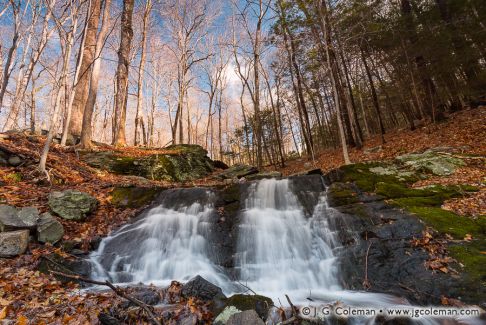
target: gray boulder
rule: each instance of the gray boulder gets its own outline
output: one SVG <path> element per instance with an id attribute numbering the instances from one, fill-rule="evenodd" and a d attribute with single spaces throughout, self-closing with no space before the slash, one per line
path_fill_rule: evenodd
<path id="1" fill-rule="evenodd" d="M 96 209 L 98 203 L 97 199 L 86 193 L 74 190 L 67 190 L 62 192 L 53 192 L 49 195 L 48 204 L 52 211 L 57 215 L 65 219 L 78 221 L 83 220 L 92 212 Z"/>
<path id="2" fill-rule="evenodd" d="M 204 301 L 210 301 L 218 299 L 224 299 L 226 298 L 221 289 L 217 286 L 213 284 L 201 277 L 198 275 L 192 279 L 182 286 L 182 295 L 186 297 L 195 297 L 200 299 Z"/>
<path id="3" fill-rule="evenodd" d="M 35 228 L 37 220 L 39 216 L 38 210 L 34 207 L 25 207 L 20 209 L 20 210 L 15 207 L 7 205 L 0 205 L 0 231 L 5 231 L 23 229 L 31 229 Z"/>
<path id="4" fill-rule="evenodd" d="M 420 172 L 424 172 L 435 175 L 441 176 L 445 176 L 453 174 L 457 168 L 466 165 L 461 159 L 442 153 L 434 151 L 434 149 L 429 149 L 423 153 L 415 154 L 408 154 L 396 157 L 396 159 L 405 166 L 412 170 Z"/>
<path id="5" fill-rule="evenodd" d="M 23 162 L 23 160 L 18 156 L 11 156 L 10 158 L 9 156 L 8 162 L 10 165 L 16 167 L 22 164 Z"/>
<path id="6" fill-rule="evenodd" d="M 49 243 L 53 244 L 59 241 L 63 237 L 64 233 L 64 229 L 61 223 L 54 218 L 50 213 L 45 213 L 41 215 L 40 219 L 37 224 L 37 238 L 39 242 L 45 243 Z"/>
<path id="7" fill-rule="evenodd" d="M 245 325 L 249 324 L 258 325 L 262 325 L 266 324 L 263 321 L 254 310 L 247 310 L 242 312 L 231 315 L 226 323 L 226 325 Z"/>
<path id="8" fill-rule="evenodd" d="M 24 253 L 28 247 L 29 237 L 29 230 L 16 230 L 18 231 L 4 232 L 0 233 L 0 257 L 13 257 Z"/>

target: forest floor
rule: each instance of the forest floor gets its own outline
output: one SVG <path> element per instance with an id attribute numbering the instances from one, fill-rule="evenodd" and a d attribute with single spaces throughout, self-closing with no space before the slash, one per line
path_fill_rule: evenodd
<path id="1" fill-rule="evenodd" d="M 213 185 L 218 183 L 209 177 L 198 181 L 183 184 L 154 181 L 143 181 L 138 178 L 111 174 L 94 169 L 79 160 L 77 151 L 53 144 L 48 160 L 50 183 L 37 170 L 37 161 L 45 138 L 20 134 L 0 137 L 0 147 L 25 157 L 25 163 L 17 167 L 0 167 L 0 203 L 18 206 L 35 206 L 42 212 L 47 211 L 47 197 L 50 191 L 77 189 L 95 196 L 100 202 L 98 209 L 85 223 L 61 220 L 65 230 L 64 240 L 80 241 L 82 247 L 87 248 L 92 238 L 105 235 L 137 214 L 138 209 L 118 208 L 110 203 L 110 191 L 115 186 L 126 184 L 167 187 Z M 44 255 L 54 251 L 63 255 L 61 248 L 31 243 L 27 254 L 11 259 L 0 259 L 0 321 L 9 319 L 21 324 L 33 324 L 52 323 L 54 318 L 57 324 L 73 324 L 98 323 L 98 312 L 109 307 L 114 295 L 113 293 L 96 294 L 92 293 L 72 294 L 79 287 L 75 284 L 65 285 L 48 275 L 40 273 L 36 268 Z M 427 182 L 454 184 L 478 184 L 482 189 L 471 197 L 446 202 L 444 207 L 457 213 L 471 215 L 486 214 L 486 189 L 484 185 L 486 177 L 484 158 L 486 154 L 486 108 L 462 111 L 451 115 L 447 121 L 422 127 L 414 131 L 399 130 L 386 134 L 386 143 L 374 153 L 367 150 L 381 145 L 378 137 L 367 140 L 363 150 L 350 149 L 350 157 L 354 163 L 367 161 L 392 159 L 399 155 L 431 148 L 448 146 L 461 148 L 464 154 L 484 157 L 480 159 L 471 159 L 468 164 L 449 177 L 437 177 Z M 343 165 L 341 149 L 319 152 L 314 162 L 301 158 L 286 162 L 287 166 L 281 170 L 286 175 L 298 172 L 310 167 L 320 168 L 325 172 Z M 182 300 L 174 314 L 198 310 L 201 314 L 201 320 L 205 318 L 204 306 L 198 302 Z M 150 154 L 155 151 L 135 148 L 124 148 L 120 153 L 134 155 Z M 99 150 L 114 150 L 110 146 Z"/>

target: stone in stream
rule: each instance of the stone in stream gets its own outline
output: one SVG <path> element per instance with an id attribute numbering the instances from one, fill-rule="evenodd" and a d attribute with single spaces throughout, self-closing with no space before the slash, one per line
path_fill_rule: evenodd
<path id="1" fill-rule="evenodd" d="M 37 224 L 37 238 L 39 242 L 45 243 L 49 243 L 53 244 L 59 241 L 63 237 L 64 233 L 64 229 L 61 223 L 54 218 L 50 213 L 45 213 L 41 215 L 40 219 Z"/>
<path id="2" fill-rule="evenodd" d="M 197 276 L 193 278 L 185 284 L 183 285 L 182 290 L 182 295 L 186 297 L 195 297 L 200 299 L 204 301 L 211 301 L 224 299 L 226 298 L 221 289 L 217 286 L 213 284 L 201 277 L 201 276 L 197 275 Z"/>
<path id="3" fill-rule="evenodd" d="M 231 315 L 225 325 L 245 325 L 249 324 L 256 325 L 262 325 L 266 324 L 263 321 L 254 310 L 247 310 L 242 312 Z"/>
<path id="4" fill-rule="evenodd" d="M 214 320 L 214 325 L 224 325 L 229 319 L 232 315 L 236 314 L 241 312 L 242 311 L 233 306 L 227 306 Z"/>
<path id="5" fill-rule="evenodd" d="M 236 308 L 241 311 L 252 310 L 256 311 L 259 317 L 265 320 L 268 314 L 269 308 L 274 305 L 272 299 L 264 296 L 259 295 L 255 295 L 235 294 L 227 299 L 225 303 L 227 307 L 232 306 Z"/>
<path id="6" fill-rule="evenodd" d="M 19 209 L 15 207 L 7 205 L 0 205 L 0 231 L 4 231 L 22 229 L 31 229 L 35 228 L 39 213 L 36 207 L 26 207 Z"/>
<path id="7" fill-rule="evenodd" d="M 26 250 L 28 246 L 29 238 L 29 230 L 16 230 L 18 231 L 4 232 L 0 233 L 0 257 L 12 257 L 23 254 Z"/>
<path id="8" fill-rule="evenodd" d="M 97 199 L 86 193 L 74 190 L 67 190 L 62 192 L 52 192 L 49 196 L 48 202 L 49 206 L 54 213 L 64 219 L 71 220 L 82 221 L 92 212 L 96 209 L 98 203 Z"/>

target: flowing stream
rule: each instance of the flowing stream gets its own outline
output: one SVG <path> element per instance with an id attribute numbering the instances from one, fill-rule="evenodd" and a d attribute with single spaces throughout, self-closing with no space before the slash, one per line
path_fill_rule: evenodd
<path id="1" fill-rule="evenodd" d="M 173 280 L 184 282 L 198 275 L 222 288 L 226 295 L 244 291 L 243 284 L 260 294 L 270 297 L 277 303 L 286 304 L 285 294 L 289 295 L 295 303 L 309 304 L 309 297 L 315 303 L 325 303 L 339 301 L 351 305 L 357 305 L 382 307 L 407 304 L 405 300 L 382 294 L 346 291 L 341 288 L 336 252 L 342 249 L 336 239 L 337 233 L 331 226 L 337 213 L 327 206 L 325 191 L 321 194 L 312 214 L 307 216 L 291 186 L 292 179 L 265 179 L 249 185 L 245 201 L 239 212 L 240 220 L 233 258 L 235 267 L 231 272 L 215 263 L 217 253 L 211 247 L 211 240 L 214 236 L 214 218 L 219 218 L 215 206 L 215 192 L 202 188 L 170 190 L 160 204 L 131 224 L 121 228 L 102 241 L 98 250 L 91 254 L 91 260 L 95 266 L 93 277 L 100 279 L 109 279 L 116 283 L 152 283 L 156 285 L 167 285 Z M 435 323 L 423 319 L 420 323 Z"/>

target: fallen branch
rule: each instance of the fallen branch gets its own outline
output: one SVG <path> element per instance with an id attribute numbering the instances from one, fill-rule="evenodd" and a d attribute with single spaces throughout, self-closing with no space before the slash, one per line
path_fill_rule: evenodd
<path id="1" fill-rule="evenodd" d="M 371 240 L 367 250 L 365 258 L 365 277 L 362 284 L 365 289 L 367 290 L 371 288 L 371 285 L 368 279 L 368 260 L 369 252 L 372 244 Z"/>
<path id="2" fill-rule="evenodd" d="M 293 305 L 293 304 L 290 299 L 288 295 L 286 293 L 285 296 L 291 308 L 292 314 L 295 318 L 300 318 L 299 315 L 299 309 Z"/>
<path id="3" fill-rule="evenodd" d="M 98 281 L 87 278 L 77 275 L 72 275 L 50 270 L 49 272 L 54 275 L 62 276 L 71 279 L 88 283 L 98 285 L 108 286 L 111 289 L 119 296 L 133 303 L 143 309 L 148 315 L 152 322 L 158 325 L 162 325 L 160 321 L 158 321 L 156 316 L 148 305 L 137 299 L 125 293 L 123 289 L 119 287 L 115 286 L 110 282 L 106 280 L 107 281 Z"/>

